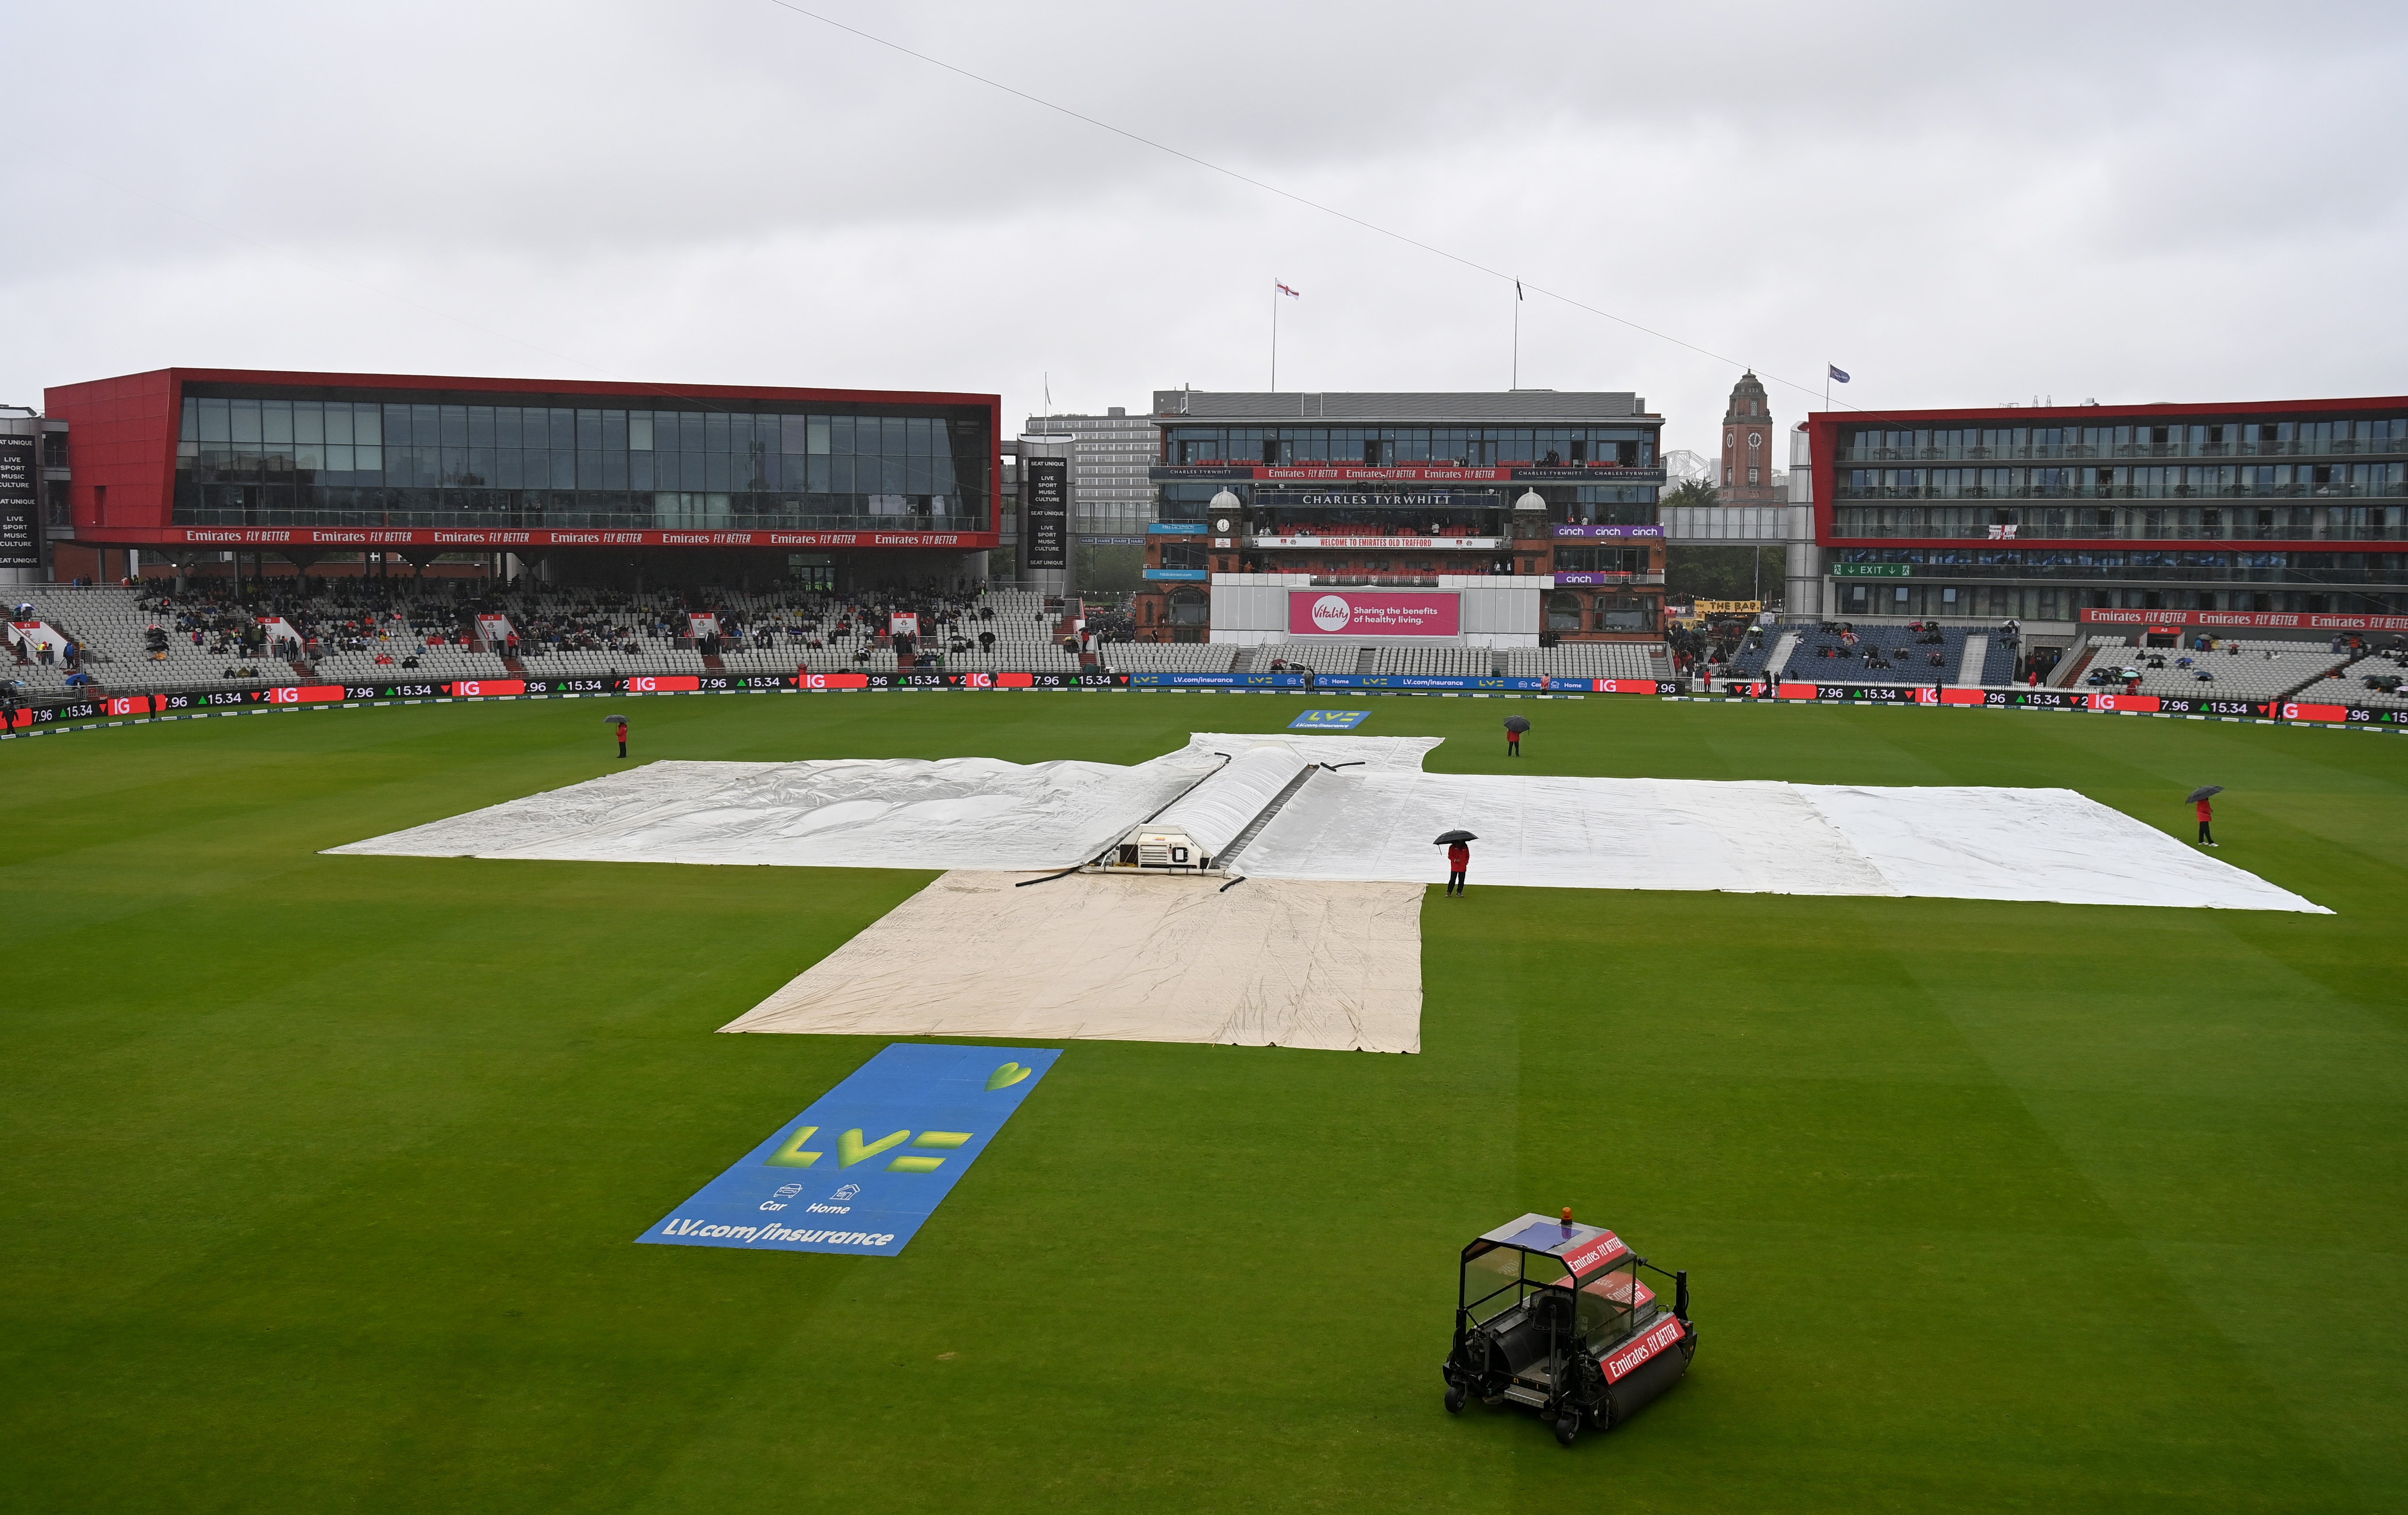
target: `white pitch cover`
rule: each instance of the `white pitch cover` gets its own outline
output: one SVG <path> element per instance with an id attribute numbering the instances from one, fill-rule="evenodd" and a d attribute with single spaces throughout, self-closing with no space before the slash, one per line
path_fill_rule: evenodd
<path id="1" fill-rule="evenodd" d="M 1241 853 L 1238 867 L 1251 876 L 1298 879 L 1444 881 L 1445 867 L 1434 836 L 1458 827 L 1476 834 L 1469 879 L 1475 885 L 1712 891 L 1821 895 L 1892 895 L 2329 913 L 2320 907 L 2070 790 L 1975 787 L 1884 788 L 1742 781 L 1383 773 L 1316 775 Z"/>
<path id="2" fill-rule="evenodd" d="M 755 763 L 663 761 L 332 850 L 335 853 L 850 867 L 1057 869 L 1084 862 L 1220 765 L 1214 757 L 1184 751 L 1133 766 L 1073 762 L 1020 765 L 982 758 Z"/>
<path id="3" fill-rule="evenodd" d="M 1225 846 L 1308 764 L 1362 764 L 1313 774 L 1238 859 L 1237 870 L 1257 879 L 1420 884 L 1444 881 L 1443 853 L 1431 839 L 1450 828 L 1473 831 L 1472 885 L 1961 898 L 2328 913 L 2320 907 L 2068 789 L 1791 785 L 1785 782 L 1434 774 L 1419 767 L 1435 740 L 1331 736 L 1197 734 L 1184 750 L 1133 766 L 1071 762 L 1019 765 L 981 758 L 770 764 L 663 762 L 332 850 L 343 853 L 985 870 L 1059 869 L 1087 860 L 1165 806 L 1213 850 Z"/>

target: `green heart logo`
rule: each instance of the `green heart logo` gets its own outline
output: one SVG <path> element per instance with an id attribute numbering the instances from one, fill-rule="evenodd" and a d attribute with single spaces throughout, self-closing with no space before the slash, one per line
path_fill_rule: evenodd
<path id="1" fill-rule="evenodd" d="M 1034 1070 L 1014 1062 L 1008 1062 L 997 1066 L 990 1076 L 985 1088 L 990 1092 L 1009 1087 L 1030 1077 Z"/>

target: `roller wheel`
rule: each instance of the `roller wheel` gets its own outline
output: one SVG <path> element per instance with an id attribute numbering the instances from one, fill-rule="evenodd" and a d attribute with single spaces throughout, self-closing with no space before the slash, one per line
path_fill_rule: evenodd
<path id="1" fill-rule="evenodd" d="M 1560 1445 L 1568 1448 L 1573 1445 L 1579 1433 L 1580 1423 L 1577 1413 L 1568 1411 L 1555 1422 L 1555 1435 Z"/>
<path id="2" fill-rule="evenodd" d="M 1450 1384 L 1446 1392 L 1444 1400 L 1445 1408 L 1450 1414 L 1459 1414 L 1463 1408 L 1468 1396 L 1468 1389 L 1465 1384 L 1458 1382 Z"/>

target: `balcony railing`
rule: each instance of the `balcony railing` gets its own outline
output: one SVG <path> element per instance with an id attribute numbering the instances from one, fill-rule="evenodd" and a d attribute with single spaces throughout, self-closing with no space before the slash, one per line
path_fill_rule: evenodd
<path id="1" fill-rule="evenodd" d="M 1909 448 L 1840 446 L 1833 450 L 1834 463 L 1961 462 L 2112 458 L 2148 459 L 2330 456 L 2408 456 L 2408 438 L 2360 439 L 2092 444 L 2072 443 L 2010 446 L 1960 445 Z"/>
<path id="2" fill-rule="evenodd" d="M 2269 499 L 2311 500 L 2408 498 L 2408 482 L 2372 484 L 2336 482 L 2257 486 L 2238 484 L 2211 493 L 2190 484 L 2152 486 L 2081 484 L 2059 487 L 2030 486 L 2006 489 L 1966 487 L 1946 493 L 1932 486 L 1854 487 L 1842 483 L 1834 488 L 1836 502 L 1858 500 L 1922 500 L 1944 502 L 1999 500 L 2112 500 L 2129 499 L 2212 501 Z"/>
<path id="3" fill-rule="evenodd" d="M 2027 520 L 2016 523 L 2013 536 L 2001 538 L 1995 536 L 1990 523 L 1928 520 L 1872 522 L 1842 512 L 1836 515 L 1831 536 L 1836 539 L 1872 538 L 2060 541 L 2372 542 L 2408 542 L 2408 525 L 2315 524 L 2312 522 L 2263 524 L 2219 523 L 2050 523 Z"/>
<path id="4" fill-rule="evenodd" d="M 1971 581 L 2185 582 L 2289 586 L 2305 590 L 2328 586 L 2381 586 L 2408 590 L 2408 572 L 2372 569 L 2338 570 L 2301 567 L 2206 566 L 2151 564 L 1914 564 L 1912 578 L 1870 580 L 1893 586 L 1922 581 L 1955 583 Z M 1869 581 L 1860 576 L 1840 575 L 1849 584 Z"/>

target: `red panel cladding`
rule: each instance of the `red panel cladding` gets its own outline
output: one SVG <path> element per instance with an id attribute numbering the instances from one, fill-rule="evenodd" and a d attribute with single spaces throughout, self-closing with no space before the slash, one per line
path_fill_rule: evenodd
<path id="1" fill-rule="evenodd" d="M 73 478 L 70 508 L 77 528 L 109 526 L 150 528 L 165 526 L 171 519 L 179 394 L 177 376 L 171 369 L 46 389 L 45 413 L 69 422 L 69 464 Z"/>

